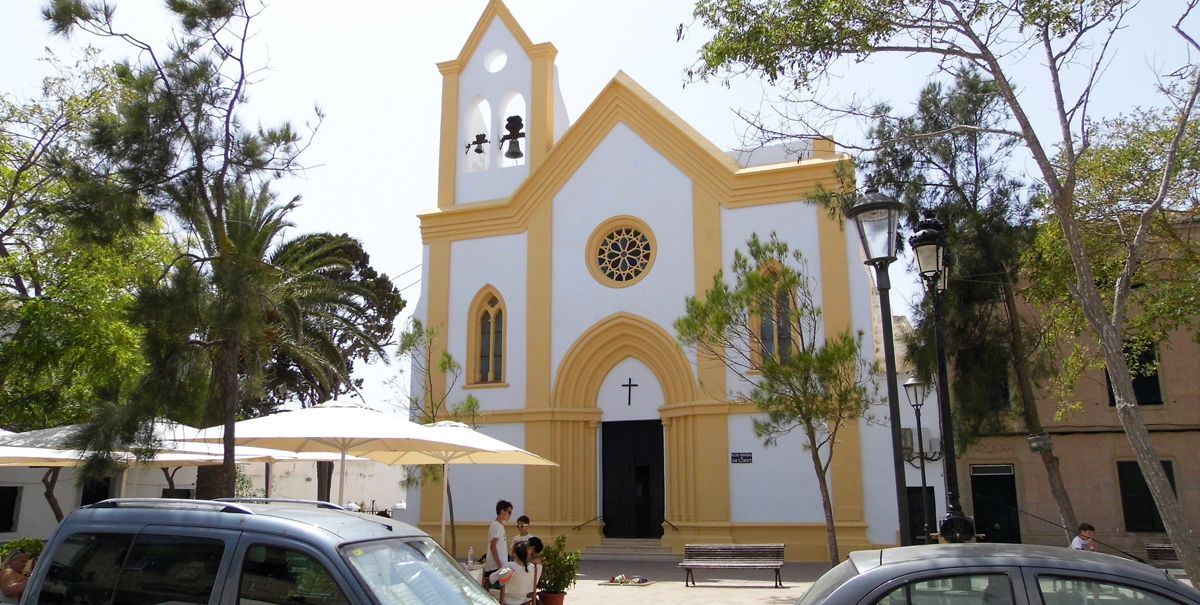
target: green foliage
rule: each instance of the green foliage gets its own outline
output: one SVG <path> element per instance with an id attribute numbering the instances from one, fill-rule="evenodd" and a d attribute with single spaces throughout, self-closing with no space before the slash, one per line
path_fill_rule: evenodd
<path id="1" fill-rule="evenodd" d="M 542 575 L 539 583 L 544 592 L 557 593 L 564 593 L 576 584 L 581 554 L 579 551 L 566 551 L 567 536 L 563 535 L 558 535 L 552 544 L 546 544 L 542 553 Z"/>
<path id="2" fill-rule="evenodd" d="M 1163 110 L 1142 110 L 1096 123 L 1090 132 L 1091 146 L 1079 159 L 1076 191 L 1077 219 L 1097 289 L 1114 290 L 1122 275 L 1130 269 L 1131 285 L 1125 305 L 1124 337 L 1127 363 L 1133 375 L 1151 375 L 1157 368 L 1139 365 L 1138 356 L 1148 347 L 1165 340 L 1171 331 L 1187 326 L 1195 319 L 1200 288 L 1200 258 L 1194 225 L 1198 209 L 1194 193 L 1200 189 L 1200 126 L 1190 123 L 1171 175 L 1162 211 L 1150 215 L 1145 243 L 1133 254 L 1138 223 L 1148 204 L 1155 198 L 1162 183 L 1166 151 L 1174 131 L 1173 114 Z M 1080 406 L 1073 393 L 1075 384 L 1084 371 L 1106 368 L 1097 337 L 1082 309 L 1073 301 L 1077 278 L 1060 220 L 1054 215 L 1040 224 L 1034 245 L 1023 257 L 1031 301 L 1046 311 L 1048 340 L 1061 345 L 1064 362 L 1050 386 L 1059 403 L 1060 416 Z M 1104 297 L 1105 313 L 1113 314 L 1113 297 Z"/>
<path id="3" fill-rule="evenodd" d="M 51 55 L 50 60 L 60 74 L 44 81 L 42 97 L 22 104 L 0 98 L 0 276 L 0 325 L 8 326 L 0 347 L 0 425 L 20 431 L 82 421 L 95 401 L 122 399 L 146 366 L 140 350 L 141 330 L 129 319 L 136 283 L 160 274 L 162 265 L 176 253 L 157 223 L 143 223 L 97 242 L 88 228 L 80 228 L 80 221 L 72 206 L 76 174 L 62 171 L 63 158 L 69 157 L 79 171 L 93 170 L 103 160 L 86 147 L 86 121 L 114 107 L 121 90 L 108 69 L 95 63 L 95 52 L 89 49 L 75 66 L 65 66 Z"/>
<path id="4" fill-rule="evenodd" d="M 754 234 L 748 242 L 746 252 L 735 251 L 731 285 L 720 271 L 703 297 L 686 299 L 686 314 L 674 323 L 679 342 L 725 364 L 748 388 L 729 393 L 732 401 L 756 405 L 766 418 L 754 420 L 755 433 L 769 445 L 774 445 L 780 436 L 796 431 L 802 434 L 819 484 L 825 512 L 831 561 L 839 560 L 827 476 L 840 429 L 863 418 L 877 398 L 866 377 L 877 368 L 860 358 L 861 334 L 826 330 L 821 340 L 822 312 L 815 300 L 804 257 L 773 235 L 765 243 Z"/>
<path id="5" fill-rule="evenodd" d="M 89 149 L 104 161 L 90 167 L 62 157 L 62 173 L 73 176 L 76 215 L 92 226 L 88 236 L 101 240 L 132 229 L 157 213 L 169 215 L 187 236 L 181 253 L 157 282 L 144 282 L 137 308 L 145 331 L 149 369 L 129 407 L 106 420 L 126 425 L 112 434 L 128 434 L 138 421 L 164 416 L 210 424 L 268 412 L 288 397 L 312 404 L 355 388 L 349 379 L 352 361 L 382 355 L 403 300 L 388 278 L 372 269 L 360 243 L 346 235 L 316 234 L 284 239 L 297 198 L 280 205 L 271 191 L 272 182 L 301 168 L 299 158 L 307 141 L 288 122 L 270 126 L 244 115 L 254 67 L 244 50 L 256 11 L 240 0 L 171 0 L 167 5 L 179 22 L 166 54 L 116 27 L 112 5 L 74 0 L 52 0 L 42 12 L 54 32 L 65 36 L 77 31 L 126 43 L 137 51 L 138 62 L 119 64 L 113 73 L 123 92 L 114 106 L 90 119 Z M 226 496 L 234 490 L 233 458 L 226 458 L 223 474 Z M 313 132 L 324 117 L 317 109 Z"/>
<path id="6" fill-rule="evenodd" d="M 1011 368 L 1031 373 L 1036 360 L 1016 356 L 1003 297 L 1018 289 L 1019 256 L 1030 243 L 1034 232 L 1025 183 L 1008 173 L 1015 139 L 995 132 L 1011 119 L 995 82 L 972 68 L 955 69 L 952 82 L 931 81 L 922 89 L 910 115 L 897 115 L 888 107 L 877 108 L 877 118 L 870 132 L 872 146 L 879 150 L 859 163 L 868 176 L 867 183 L 892 193 L 905 204 L 910 233 L 916 233 L 919 214 L 931 210 L 946 226 L 944 251 L 950 277 L 943 304 L 946 350 L 950 365 L 956 447 L 965 448 L 980 436 L 1006 429 L 1014 409 L 1008 402 L 1020 398 L 1014 387 L 1010 393 Z M 914 331 L 907 343 L 907 357 L 927 384 L 937 370 L 930 302 L 928 298 L 916 311 Z M 1025 334 L 1021 338 L 1032 346 L 1037 340 Z"/>
<path id="7" fill-rule="evenodd" d="M 897 0 L 697 0 L 692 16 L 713 37 L 701 46 L 699 59 L 688 75 L 700 79 L 750 72 L 759 74 L 772 83 L 788 79 L 796 88 L 810 88 L 827 75 L 834 63 L 846 57 L 860 60 L 880 52 L 924 53 L 983 61 L 985 55 L 965 33 L 964 22 L 985 29 L 1006 25 L 1018 30 L 1034 45 L 1045 37 L 1054 39 L 1071 36 L 1113 19 L 1128 7 L 1136 5 L 1135 0 L 991 0 L 925 3 Z"/>
<path id="8" fill-rule="evenodd" d="M 685 314 L 674 325 L 682 345 L 703 350 L 720 358 L 751 387 L 729 394 L 737 401 L 754 404 L 767 413 L 768 420 L 757 425 L 759 434 L 769 443 L 800 425 L 812 431 L 820 440 L 808 443 L 809 448 L 832 447 L 837 428 L 864 415 L 873 400 L 860 373 L 872 370 L 859 356 L 861 335 L 849 333 L 827 334 L 823 342 L 817 339 L 822 313 L 814 299 L 810 279 L 804 271 L 805 261 L 799 252 L 790 253 L 787 245 L 774 235 L 765 242 L 754 236 L 749 240 L 747 252 L 735 251 L 732 286 L 720 272 L 714 277 L 712 287 L 700 298 L 688 297 Z M 787 355 L 754 354 L 771 345 L 764 342 L 763 331 L 754 328 L 762 318 L 777 318 L 792 345 Z"/>
<path id="9" fill-rule="evenodd" d="M 264 490 L 259 488 L 255 488 L 252 481 L 246 471 L 244 463 L 236 465 L 235 488 L 235 497 L 244 498 L 259 498 L 264 497 Z"/>
<path id="10" fill-rule="evenodd" d="M 18 552 L 23 552 L 35 559 L 40 556 L 45 546 L 46 540 L 38 538 L 19 538 L 17 539 L 8 541 L 0 545 L 0 561 L 6 561 L 11 554 Z"/>

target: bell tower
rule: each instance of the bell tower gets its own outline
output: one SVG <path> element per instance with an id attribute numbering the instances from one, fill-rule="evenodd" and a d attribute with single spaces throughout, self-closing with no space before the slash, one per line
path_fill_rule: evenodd
<path id="1" fill-rule="evenodd" d="M 507 199 L 524 181 L 566 129 L 567 119 L 558 84 L 554 61 L 557 51 L 551 43 L 533 44 L 501 0 L 490 0 L 456 59 L 437 64 L 443 77 L 438 206 L 443 209 L 474 203 Z"/>

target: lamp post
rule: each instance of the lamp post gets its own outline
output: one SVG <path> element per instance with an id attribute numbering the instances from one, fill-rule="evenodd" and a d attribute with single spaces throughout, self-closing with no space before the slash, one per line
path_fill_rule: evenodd
<path id="1" fill-rule="evenodd" d="M 920 544 L 926 543 L 930 534 L 925 494 L 927 488 L 926 469 L 926 461 L 921 416 L 921 412 L 927 392 L 928 385 L 912 376 L 903 384 L 909 404 L 915 412 L 921 487 L 920 498 L 920 509 L 923 533 Z"/>
<path id="2" fill-rule="evenodd" d="M 931 297 L 935 345 L 937 360 L 937 399 L 939 408 L 944 458 L 944 465 L 947 514 L 939 526 L 939 534 L 948 542 L 966 542 L 975 540 L 974 520 L 963 512 L 960 502 L 952 419 L 950 409 L 947 366 L 942 315 L 942 305 L 947 278 L 944 262 L 944 235 L 945 227 L 932 211 L 926 211 L 923 219 L 918 225 L 919 231 L 910 238 L 910 243 L 916 255 L 919 269 L 927 294 Z"/>
<path id="3" fill-rule="evenodd" d="M 890 286 L 888 267 L 896 258 L 898 219 L 904 205 L 870 187 L 846 213 L 847 218 L 855 222 L 867 264 L 874 267 L 876 272 L 876 286 L 879 298 L 889 409 L 893 465 L 901 545 L 911 545 L 912 541 L 908 524 L 907 490 L 901 453 L 901 432 L 892 325 L 889 294 Z"/>

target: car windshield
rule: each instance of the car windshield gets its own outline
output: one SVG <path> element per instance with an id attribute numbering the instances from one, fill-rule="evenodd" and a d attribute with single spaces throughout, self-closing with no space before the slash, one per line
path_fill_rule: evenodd
<path id="1" fill-rule="evenodd" d="M 858 574 L 858 568 L 849 560 L 845 560 L 822 575 L 803 596 L 797 605 L 809 605 L 821 602 L 837 588 Z"/>
<path id="2" fill-rule="evenodd" d="M 431 538 L 397 538 L 349 544 L 341 547 L 341 553 L 354 569 L 365 585 L 382 605 L 457 604 L 495 605 L 495 600 L 455 561 L 446 554 Z"/>

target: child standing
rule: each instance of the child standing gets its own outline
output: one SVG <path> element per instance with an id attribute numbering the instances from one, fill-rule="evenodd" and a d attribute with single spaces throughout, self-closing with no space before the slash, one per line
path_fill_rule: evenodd
<path id="1" fill-rule="evenodd" d="M 484 564 L 484 578 L 488 577 L 491 573 L 501 568 L 507 561 L 507 549 L 500 551 L 501 546 L 507 543 L 506 534 L 504 524 L 511 516 L 512 504 L 506 500 L 499 500 L 496 505 L 496 518 L 490 524 L 488 534 L 488 547 Z"/>

